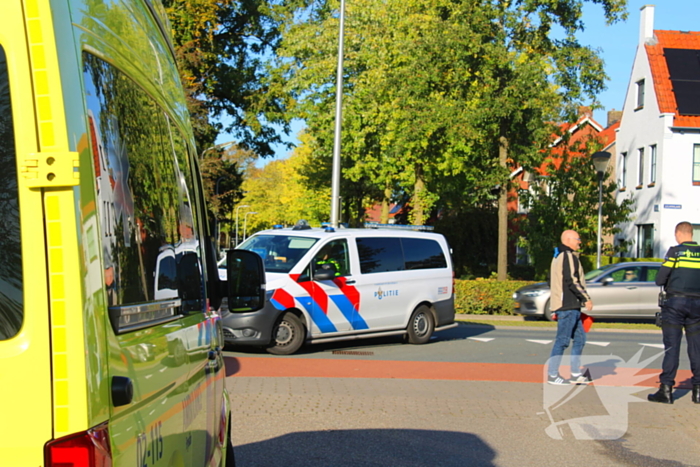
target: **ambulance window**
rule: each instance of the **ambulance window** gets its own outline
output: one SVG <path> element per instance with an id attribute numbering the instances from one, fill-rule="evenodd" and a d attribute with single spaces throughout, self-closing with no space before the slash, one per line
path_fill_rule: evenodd
<path id="1" fill-rule="evenodd" d="M 360 269 L 362 274 L 386 272 L 404 270 L 404 264 L 401 244 L 399 238 L 366 237 L 368 238 L 356 238 L 360 262 Z"/>
<path id="2" fill-rule="evenodd" d="M 140 324 L 193 311 L 204 311 L 203 281 L 197 213 L 193 206 L 193 178 L 187 158 L 187 146 L 177 127 L 152 97 L 118 69 L 89 53 L 83 53 L 85 88 L 94 164 L 95 184 L 100 201 L 98 205 L 107 296 L 113 324 L 118 321 L 114 316 L 134 315 L 125 320 L 131 330 L 137 328 L 133 323 Z M 170 301 L 161 308 L 170 310 L 162 313 L 142 312 L 136 304 L 162 300 Z"/>
<path id="3" fill-rule="evenodd" d="M 9 87 L 9 80 L 5 51 L 0 45 L 0 220 L 0 250 L 2 254 L 0 258 L 0 340 L 9 339 L 16 335 L 22 325 L 23 319 L 22 271 L 17 176 L 14 132 Z"/>
<path id="4" fill-rule="evenodd" d="M 438 242 L 429 239 L 409 238 L 401 238 L 403 249 L 405 264 L 407 270 L 418 269 L 426 269 L 447 268 L 447 263 L 443 252 Z"/>

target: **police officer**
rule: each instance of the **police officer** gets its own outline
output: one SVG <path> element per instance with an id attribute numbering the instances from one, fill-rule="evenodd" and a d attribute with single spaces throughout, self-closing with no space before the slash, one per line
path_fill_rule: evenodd
<path id="1" fill-rule="evenodd" d="M 675 236 L 678 245 L 670 248 L 656 278 L 656 284 L 664 287 L 666 298 L 661 308 L 663 342 L 665 351 L 660 378 L 660 387 L 657 393 L 648 395 L 648 401 L 673 404 L 672 391 L 679 363 L 680 347 L 683 329 L 685 330 L 691 369 L 693 374 L 692 402 L 700 404 L 700 246 L 693 239 L 692 225 L 686 221 L 676 225 Z"/>

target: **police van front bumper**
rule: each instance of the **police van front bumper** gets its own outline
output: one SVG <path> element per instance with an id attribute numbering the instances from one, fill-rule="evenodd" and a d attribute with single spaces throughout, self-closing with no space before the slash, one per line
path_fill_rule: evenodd
<path id="1" fill-rule="evenodd" d="M 223 311 L 221 320 L 223 329 L 225 344 L 239 346 L 266 346 L 271 343 L 272 333 L 272 329 L 279 313 L 279 311 L 267 300 L 265 305 L 262 309 L 252 312 L 230 312 L 228 309 Z"/>

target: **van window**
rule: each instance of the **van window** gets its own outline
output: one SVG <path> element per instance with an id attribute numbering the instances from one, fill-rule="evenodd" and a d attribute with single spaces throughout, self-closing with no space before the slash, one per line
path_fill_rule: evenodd
<path id="1" fill-rule="evenodd" d="M 187 146 L 169 117 L 146 92 L 115 67 L 88 53 L 84 53 L 84 78 L 95 173 L 95 186 L 100 201 L 99 209 L 105 282 L 109 306 L 114 307 L 160 300 L 180 300 L 172 305 L 172 314 L 204 310 L 200 240 L 198 236 L 196 213 L 192 210 L 191 196 L 193 185 L 191 171 L 187 163 Z M 154 319 L 162 316 L 149 315 Z"/>
<path id="2" fill-rule="evenodd" d="M 437 241 L 428 239 L 412 238 L 401 238 L 406 269 L 410 270 L 415 269 L 426 269 L 447 268 L 446 258 L 440 245 Z"/>
<path id="3" fill-rule="evenodd" d="M 0 258 L 0 340 L 12 338 L 21 328 L 23 321 L 22 271 L 17 176 L 14 132 L 9 87 L 9 79 L 5 51 L 0 44 L 0 220 L 0 250 L 2 254 Z"/>
<path id="4" fill-rule="evenodd" d="M 399 271 L 404 269 L 404 261 L 400 238 L 376 237 L 368 237 L 366 238 L 357 238 L 356 241 L 360 262 L 360 269 L 362 274 L 378 273 L 382 272 Z"/>
<path id="5" fill-rule="evenodd" d="M 263 258 L 265 270 L 266 272 L 281 273 L 288 273 L 319 239 L 303 237 L 282 235 L 267 235 L 264 234 L 251 237 L 237 248 L 255 252 Z"/>

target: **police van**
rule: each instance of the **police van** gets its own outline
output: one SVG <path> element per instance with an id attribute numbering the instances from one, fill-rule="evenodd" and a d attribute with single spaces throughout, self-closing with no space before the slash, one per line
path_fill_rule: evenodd
<path id="1" fill-rule="evenodd" d="M 235 295 L 248 298 L 236 302 L 229 299 L 228 311 L 222 315 L 225 343 L 232 345 L 262 345 L 272 354 L 293 354 L 304 344 L 384 336 L 404 335 L 409 343 L 420 344 L 427 342 L 434 332 L 456 326 L 454 306 L 454 278 L 449 246 L 441 234 L 407 230 L 310 228 L 304 221 L 292 228 L 267 230 L 257 233 L 229 253 L 226 276 L 233 287 L 252 287 L 259 272 L 253 269 L 254 259 L 242 260 L 240 255 L 247 253 L 260 257 L 264 262 L 266 288 L 258 294 L 255 289 L 241 290 Z M 239 255 L 235 262 L 231 261 L 231 254 Z"/>
<path id="2" fill-rule="evenodd" d="M 224 385 L 223 334 L 217 308 L 222 294 L 217 272 L 187 108 L 169 36 L 169 23 L 159 0 L 4 0 L 0 20 L 0 297 L 0 465 L 13 467 L 232 466 L 234 461 L 230 435 L 230 402 Z"/>

